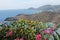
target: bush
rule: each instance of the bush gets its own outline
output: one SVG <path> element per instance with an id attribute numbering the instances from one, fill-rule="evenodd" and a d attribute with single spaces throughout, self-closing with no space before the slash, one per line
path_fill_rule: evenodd
<path id="1" fill-rule="evenodd" d="M 54 31 L 54 27 L 53 27 L 49 25 L 49 26 L 45 23 L 37 21 L 25 20 L 20 19 L 19 21 L 10 23 L 9 25 L 5 24 L 2 24 L 0 27 L 0 40 L 55 40 L 55 38 L 58 40 L 59 40 L 59 38 L 55 30 Z M 52 25 L 53 25 L 53 24 L 52 23 Z"/>

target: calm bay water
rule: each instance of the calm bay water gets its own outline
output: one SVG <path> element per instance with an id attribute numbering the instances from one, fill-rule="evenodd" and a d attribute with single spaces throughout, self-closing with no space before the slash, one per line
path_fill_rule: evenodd
<path id="1" fill-rule="evenodd" d="M 15 15 L 22 14 L 30 14 L 38 12 L 40 10 L 32 10 L 22 9 L 20 10 L 0 10 L 0 21 L 2 21 L 7 18 L 10 17 L 17 16 Z"/>

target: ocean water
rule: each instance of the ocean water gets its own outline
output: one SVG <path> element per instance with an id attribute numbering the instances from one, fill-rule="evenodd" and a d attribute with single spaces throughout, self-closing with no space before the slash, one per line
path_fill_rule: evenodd
<path id="1" fill-rule="evenodd" d="M 40 10 L 31 10 L 27 9 L 29 10 L 25 9 L 22 9 L 18 10 L 0 10 L 0 21 L 4 21 L 6 18 L 15 16 L 19 14 L 31 14 L 36 13 Z"/>

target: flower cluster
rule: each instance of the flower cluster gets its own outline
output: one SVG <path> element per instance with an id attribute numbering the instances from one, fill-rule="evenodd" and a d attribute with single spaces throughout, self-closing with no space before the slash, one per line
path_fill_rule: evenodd
<path id="1" fill-rule="evenodd" d="M 21 20 L 23 19 L 20 20 L 16 22 L 10 23 L 10 25 L 4 24 L 3 23 L 0 27 L 0 40 L 49 40 L 51 34 L 52 36 L 53 34 L 53 30 L 54 32 L 53 27 L 48 27 L 47 28 L 46 23 L 41 22 L 37 21 L 25 20 Z M 7 25 L 7 26 L 6 27 L 6 25 Z"/>

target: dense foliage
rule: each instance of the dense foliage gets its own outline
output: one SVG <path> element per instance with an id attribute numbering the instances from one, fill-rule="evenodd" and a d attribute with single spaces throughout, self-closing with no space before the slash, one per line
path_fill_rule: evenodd
<path id="1" fill-rule="evenodd" d="M 39 21 L 35 21 L 27 20 L 20 19 L 20 20 L 15 22 L 11 22 L 10 24 L 5 23 L 1 25 L 0 26 L 0 40 L 60 40 L 59 37 L 59 36 L 56 31 L 54 27 L 54 24 L 44 23 Z"/>

